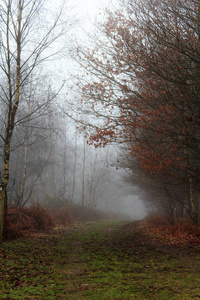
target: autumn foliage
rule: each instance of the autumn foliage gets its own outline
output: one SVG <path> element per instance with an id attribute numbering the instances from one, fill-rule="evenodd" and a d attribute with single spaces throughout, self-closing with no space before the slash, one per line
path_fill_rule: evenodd
<path id="1" fill-rule="evenodd" d="M 20 208 L 11 206 L 8 209 L 7 219 L 3 221 L 7 224 L 4 227 L 4 239 L 14 239 L 22 237 L 28 237 L 35 234 L 42 233 L 52 233 L 56 227 L 57 228 L 69 227 L 76 223 L 91 221 L 96 221 L 112 219 L 112 220 L 121 218 L 118 214 L 104 212 L 81 206 L 76 204 L 64 203 L 60 204 L 56 203 L 58 205 L 54 205 L 47 208 L 44 207 L 39 204 L 29 207 Z"/>
<path id="2" fill-rule="evenodd" d="M 51 213 L 46 209 L 39 205 L 35 205 L 37 206 L 21 208 L 11 207 L 8 208 L 7 220 L 5 220 L 7 226 L 4 227 L 4 238 L 12 238 L 10 239 L 26 236 L 32 233 L 36 233 L 40 231 L 48 231 L 54 227 L 56 223 L 56 222 Z"/>
<path id="3" fill-rule="evenodd" d="M 183 247 L 193 247 L 191 248 L 199 247 L 200 243 L 200 225 L 187 220 L 188 219 L 182 219 L 177 223 L 173 225 L 161 216 L 155 216 L 149 218 L 143 222 L 143 226 L 145 234 L 147 234 L 153 241 L 158 242 L 165 245 L 177 245 Z"/>
<path id="4" fill-rule="evenodd" d="M 200 96 L 199 69 L 200 5 L 199 1 L 191 0 L 170 1 L 164 0 L 159 1 L 145 0 L 135 1 L 124 0 L 120 9 L 114 12 L 107 11 L 105 23 L 99 25 L 104 38 L 100 37 L 93 49 L 84 49 L 78 48 L 76 53 L 79 57 L 81 65 L 87 70 L 85 82 L 80 88 L 80 82 L 78 87 L 81 92 L 81 103 L 85 105 L 98 118 L 98 122 L 82 127 L 86 130 L 88 137 L 88 142 L 98 146 L 105 146 L 111 142 L 126 145 L 126 153 L 135 160 L 137 167 L 150 177 L 176 184 L 188 186 L 188 204 L 191 208 L 191 215 L 193 219 L 197 219 L 197 210 L 193 192 L 199 190 L 200 170 L 199 148 L 200 144 L 200 108 L 199 104 Z"/>
<path id="5" fill-rule="evenodd" d="M 136 222 L 129 223 L 124 226 L 124 231 L 131 234 L 132 230 L 134 233 L 136 225 L 140 233 L 140 234 L 137 238 L 141 245 L 145 242 L 145 243 L 149 244 L 153 244 L 159 248 L 166 247 L 170 247 L 187 248 L 199 249 L 200 245 L 200 224 L 195 224 L 191 221 L 187 219 L 183 219 L 176 223 L 177 224 L 172 224 L 168 218 L 164 215 L 152 215 L 144 220 Z"/>
<path id="6" fill-rule="evenodd" d="M 108 142 L 115 141 L 124 142 L 129 145 L 128 151 L 130 155 L 135 156 L 142 169 L 149 173 L 179 177 L 184 177 L 184 172 L 192 173 L 190 157 L 198 155 L 196 145 L 194 140 L 197 136 L 199 111 L 192 99 L 198 99 L 198 65 L 194 62 L 198 55 L 198 37 L 196 33 L 196 25 L 197 11 L 193 0 L 185 4 L 181 1 L 171 1 L 170 6 L 168 1 L 163 0 L 159 2 L 155 1 L 124 1 L 125 11 L 107 12 L 107 20 L 103 27 L 104 33 L 108 43 L 102 48 L 95 48 L 79 55 L 84 60 L 88 71 L 95 73 L 97 78 L 82 87 L 82 100 L 91 104 L 91 108 L 103 122 L 102 126 L 90 132 L 89 141 L 97 145 L 105 146 Z M 183 8 L 188 9 L 190 3 L 194 3 L 187 18 L 183 15 Z M 166 13 L 161 13 L 164 6 Z"/>

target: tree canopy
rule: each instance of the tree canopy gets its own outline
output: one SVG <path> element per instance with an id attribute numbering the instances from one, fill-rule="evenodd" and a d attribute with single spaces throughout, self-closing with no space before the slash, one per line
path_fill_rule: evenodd
<path id="1" fill-rule="evenodd" d="M 150 175 L 172 178 L 177 181 L 187 183 L 190 187 L 191 195 L 194 187 L 198 190 L 199 186 L 200 163 L 199 159 L 200 131 L 200 108 L 199 104 L 200 74 L 200 1 L 194 0 L 187 0 L 135 1 L 123 0 L 122 8 L 114 12 L 106 11 L 106 21 L 99 27 L 101 31 L 101 38 L 95 40 L 95 46 L 91 49 L 77 49 L 80 62 L 86 71 L 84 81 L 81 88 L 82 103 L 90 107 L 90 112 L 96 115 L 101 121 L 100 126 L 94 123 L 89 129 L 88 140 L 98 146 L 107 144 L 112 141 L 128 144 L 127 152 L 135 158 L 140 168 Z M 193 195 L 190 202 L 194 210 L 194 204 Z"/>

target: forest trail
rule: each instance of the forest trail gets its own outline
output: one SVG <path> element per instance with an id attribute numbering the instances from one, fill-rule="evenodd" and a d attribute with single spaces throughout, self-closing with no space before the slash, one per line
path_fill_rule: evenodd
<path id="1" fill-rule="evenodd" d="M 0 249 L 0 299 L 96 299 L 128 299 L 200 299 L 200 280 L 199 276 L 200 266 L 200 252 L 188 249 L 181 249 L 156 243 L 146 236 L 140 221 L 130 223 L 124 222 L 83 223 L 64 228 L 58 228 L 50 234 L 35 235 L 26 239 L 21 239 L 4 243 Z"/>

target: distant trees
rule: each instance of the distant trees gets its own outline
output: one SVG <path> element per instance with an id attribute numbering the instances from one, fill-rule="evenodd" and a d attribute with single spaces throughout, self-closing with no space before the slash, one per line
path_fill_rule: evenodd
<path id="1" fill-rule="evenodd" d="M 54 136 L 60 131 L 60 122 L 56 122 L 55 109 L 55 103 L 50 103 L 45 107 L 45 111 L 42 114 L 31 116 L 29 122 L 27 121 L 23 124 L 19 125 L 13 135 L 11 146 L 10 168 L 9 192 L 8 203 L 22 208 L 27 203 L 34 198 L 37 199 L 42 184 L 44 173 L 47 172 L 48 167 L 51 163 L 53 154 L 55 150 L 55 144 L 57 141 Z M 48 91 L 40 89 L 35 95 L 40 95 Z M 34 98 L 32 94 L 31 103 L 34 104 Z M 18 113 L 19 117 L 21 114 L 21 109 Z M 43 95 L 45 100 L 46 95 Z M 42 82 L 45 82 L 44 78 Z"/>
<path id="2" fill-rule="evenodd" d="M 195 191 L 199 192 L 200 172 L 200 108 L 199 104 L 200 96 L 200 1 L 194 0 L 160 0 L 135 1 L 122 0 L 123 8 L 115 12 L 107 11 L 107 17 L 105 22 L 101 27 L 101 38 L 95 40 L 94 48 L 86 50 L 79 47 L 77 53 L 81 64 L 86 71 L 84 80 L 80 81 L 82 102 L 88 107 L 90 103 L 90 111 L 98 117 L 100 121 L 99 125 L 93 123 L 88 138 L 91 143 L 104 146 L 113 141 L 128 144 L 127 153 L 135 159 L 137 166 L 152 178 L 163 181 L 165 185 L 187 185 L 188 201 L 187 205 L 189 214 L 194 221 L 198 220 L 199 199 L 195 197 Z M 185 200 L 181 200 L 182 204 L 185 205 Z"/>
<path id="3" fill-rule="evenodd" d="M 73 134 L 72 141 L 75 143 L 70 143 L 70 148 L 68 151 L 68 156 L 70 152 L 69 169 L 70 167 L 70 178 L 68 178 L 68 183 L 66 187 L 68 191 L 68 199 L 73 203 L 77 204 L 77 203 L 83 207 L 91 208 L 95 208 L 105 198 L 109 188 L 109 184 L 107 180 L 112 177 L 112 172 L 108 170 L 109 158 L 109 149 L 97 149 L 94 151 L 93 147 L 89 146 L 86 142 L 85 137 L 81 136 L 77 131 Z"/>

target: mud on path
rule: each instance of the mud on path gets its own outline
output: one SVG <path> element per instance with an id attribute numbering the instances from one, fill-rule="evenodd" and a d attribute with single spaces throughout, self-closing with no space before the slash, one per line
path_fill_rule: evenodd
<path id="1" fill-rule="evenodd" d="M 113 261 L 117 262 L 118 268 L 118 276 L 123 278 L 123 285 L 127 285 L 127 280 L 126 275 L 130 276 L 134 272 L 133 283 L 137 277 L 137 282 L 141 287 L 141 282 L 145 281 L 146 275 L 150 284 L 145 285 L 145 289 L 139 292 L 134 296 L 124 296 L 117 299 L 200 299 L 200 282 L 199 278 L 200 266 L 200 244 L 180 243 L 173 244 L 164 237 L 157 238 L 148 233 L 145 222 L 140 221 L 133 222 L 124 222 L 102 226 L 100 224 L 96 238 L 94 231 L 92 240 L 85 242 L 79 242 L 79 254 L 82 247 L 83 253 L 93 251 L 96 253 L 101 252 L 100 259 L 102 265 L 106 264 L 104 272 L 113 270 Z M 80 232 L 85 230 L 84 226 L 81 228 L 77 228 L 74 230 Z M 98 241 L 103 232 L 104 237 L 99 245 Z M 86 230 L 94 230 L 92 223 Z M 102 299 L 116 299 L 111 297 Z M 105 258 L 110 258 L 108 262 Z M 134 266 L 132 270 L 130 266 Z M 126 266 L 124 271 L 124 265 Z M 105 257 L 103 257 L 106 252 Z"/>
<path id="2" fill-rule="evenodd" d="M 180 243 L 177 241 L 173 243 L 163 234 L 162 237 L 162 230 L 159 237 L 155 234 L 154 234 L 146 228 L 146 223 L 142 221 L 137 221 L 133 222 L 129 222 L 120 228 L 119 231 L 122 237 L 119 244 L 124 244 L 124 247 L 138 247 L 138 249 L 145 247 L 150 252 L 154 252 L 158 254 L 164 255 L 168 255 L 172 258 L 184 262 L 188 267 L 191 266 L 199 270 L 200 272 L 200 240 L 198 240 L 194 243 L 190 240 Z M 173 237 L 173 225 L 171 231 Z M 118 238 L 114 238 L 115 242 L 117 242 Z M 116 232 L 116 236 L 119 236 L 119 233 Z M 198 232 L 196 236 L 199 236 Z"/>
<path id="3" fill-rule="evenodd" d="M 196 249 L 180 248 L 160 243 L 147 234 L 146 228 L 142 222 L 105 222 L 103 223 L 87 223 L 77 224 L 64 228 L 58 228 L 49 235 L 36 235 L 27 239 L 20 239 L 16 241 L 3 244 L 0 250 L 0 299 L 97 299 L 128 299 L 200 299 L 200 279 L 199 274 L 200 252 Z"/>
<path id="4" fill-rule="evenodd" d="M 159 239 L 151 234 L 148 234 L 145 223 L 141 221 L 134 221 L 132 222 L 128 222 L 119 227 L 112 227 L 114 226 L 104 228 L 104 231 L 110 239 L 110 244 L 117 248 L 121 249 L 123 251 L 127 251 L 128 249 L 137 248 L 137 251 L 141 250 L 142 253 L 145 248 L 149 253 L 153 252 L 158 255 L 168 255 L 172 258 L 177 260 L 182 261 L 189 266 L 192 266 L 200 271 L 200 242 L 195 244 L 191 243 L 180 243 L 171 244 L 168 240 L 163 237 Z"/>
<path id="5" fill-rule="evenodd" d="M 142 221 L 124 221 L 118 222 L 99 226 L 100 230 L 104 233 L 107 238 L 107 241 L 104 241 L 104 245 L 108 245 L 112 249 L 116 249 L 116 251 L 122 251 L 123 253 L 131 251 L 137 247 L 137 252 L 141 250 L 142 254 L 144 252 L 144 248 L 149 254 L 152 252 L 158 254 L 168 255 L 172 258 L 177 259 L 183 261 L 189 265 L 192 265 L 200 271 L 200 260 L 196 258 L 200 257 L 200 242 L 194 245 L 191 243 L 181 244 L 177 243 L 172 245 L 168 240 L 163 237 L 159 239 L 151 234 L 148 234 L 148 230 L 146 230 L 146 224 Z M 83 232 L 89 230 L 93 230 L 94 222 L 90 223 L 75 224 L 75 226 L 67 228 L 63 228 L 60 232 L 61 235 L 66 235 L 71 234 L 77 232 Z M 77 246 L 80 242 L 77 241 Z M 95 243 L 94 239 L 92 243 Z"/>

